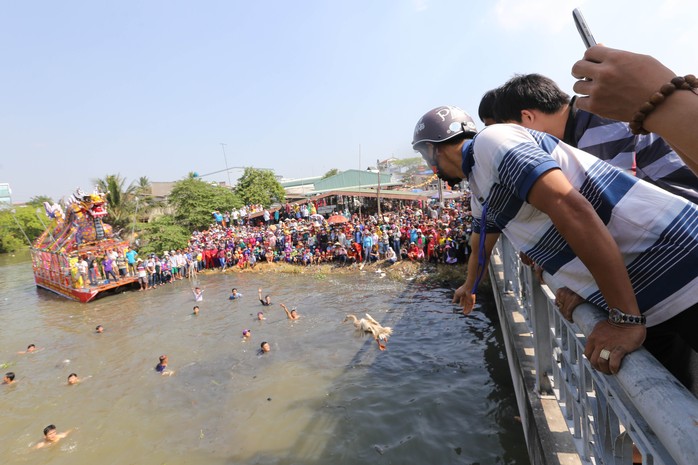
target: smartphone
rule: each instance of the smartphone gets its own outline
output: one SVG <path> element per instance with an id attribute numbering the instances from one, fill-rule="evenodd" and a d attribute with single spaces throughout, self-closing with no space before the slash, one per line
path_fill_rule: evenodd
<path id="1" fill-rule="evenodd" d="M 575 8 L 573 11 L 573 17 L 578 31 L 587 49 L 597 44 L 579 8 Z"/>

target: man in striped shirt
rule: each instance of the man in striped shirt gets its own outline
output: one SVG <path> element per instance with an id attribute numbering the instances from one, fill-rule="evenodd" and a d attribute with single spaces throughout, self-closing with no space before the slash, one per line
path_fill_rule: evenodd
<path id="1" fill-rule="evenodd" d="M 472 192 L 473 242 L 484 249 L 484 259 L 479 263 L 477 253 L 472 254 L 465 283 L 456 292 L 454 299 L 468 313 L 473 309 L 477 269 L 484 269 L 499 234 L 504 233 L 514 246 L 532 258 L 559 282 L 592 303 L 609 311 L 609 320 L 598 324 L 587 340 L 585 354 L 594 367 L 606 373 L 617 373 L 624 356 L 638 348 L 645 339 L 669 333 L 698 349 L 698 255 L 698 207 L 685 199 L 665 192 L 547 134 L 510 124 L 495 124 L 477 134 L 471 117 L 456 107 L 435 108 L 424 115 L 415 128 L 413 146 L 441 178 L 453 184 L 467 178 Z M 664 364 L 673 354 L 655 351 L 654 355 Z"/>
<path id="2" fill-rule="evenodd" d="M 514 77 L 492 92 L 496 94 L 492 108 L 496 121 L 519 124 L 527 128 L 546 132 L 613 165 L 674 194 L 682 196 L 694 203 L 698 203 L 698 178 L 685 164 L 674 150 L 657 134 L 633 135 L 627 123 L 601 117 L 576 108 L 574 99 L 560 89 L 554 81 L 537 73 Z"/>

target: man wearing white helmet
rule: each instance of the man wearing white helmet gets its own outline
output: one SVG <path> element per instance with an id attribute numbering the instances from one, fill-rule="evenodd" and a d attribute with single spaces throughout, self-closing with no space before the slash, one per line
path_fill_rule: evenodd
<path id="1" fill-rule="evenodd" d="M 440 177 L 452 184 L 467 178 L 472 192 L 474 253 L 469 261 L 466 282 L 455 292 L 454 301 L 462 306 L 467 315 L 473 308 L 477 281 L 486 268 L 492 248 L 501 233 L 562 284 L 609 313 L 609 320 L 598 324 L 587 339 L 585 354 L 595 368 L 607 373 L 617 373 L 624 356 L 638 348 L 647 337 L 646 347 L 680 379 L 688 362 L 685 352 L 666 351 L 657 340 L 668 336 L 698 350 L 698 267 L 698 209 L 696 205 L 635 178 L 582 151 L 561 142 L 553 136 L 516 125 L 500 124 L 489 126 L 476 135 L 472 118 L 457 107 L 442 106 L 431 110 L 420 119 L 414 131 L 413 146 Z M 680 368 L 671 363 L 681 360 Z"/>

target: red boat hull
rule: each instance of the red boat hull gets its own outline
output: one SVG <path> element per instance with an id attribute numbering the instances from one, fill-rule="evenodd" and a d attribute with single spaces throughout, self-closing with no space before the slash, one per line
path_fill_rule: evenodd
<path id="1" fill-rule="evenodd" d="M 37 286 L 55 293 L 72 300 L 86 303 L 91 301 L 98 297 L 106 294 L 115 292 L 118 288 L 129 287 L 138 282 L 137 277 L 128 277 L 120 279 L 118 282 L 110 282 L 106 284 L 102 284 L 95 286 L 91 286 L 83 289 L 68 287 L 37 275 L 35 275 L 35 281 Z"/>

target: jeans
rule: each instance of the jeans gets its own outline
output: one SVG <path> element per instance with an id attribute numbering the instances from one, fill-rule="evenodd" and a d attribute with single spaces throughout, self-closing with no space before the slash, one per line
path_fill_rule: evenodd
<path id="1" fill-rule="evenodd" d="M 92 267 L 91 266 L 88 270 L 88 274 L 90 283 L 91 285 L 95 285 L 97 280 L 96 272 L 94 268 Z"/>

